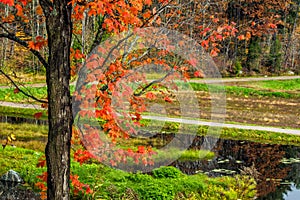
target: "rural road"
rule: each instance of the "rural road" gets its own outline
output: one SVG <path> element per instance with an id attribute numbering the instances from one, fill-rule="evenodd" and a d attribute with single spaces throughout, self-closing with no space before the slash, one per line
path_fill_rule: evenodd
<path id="1" fill-rule="evenodd" d="M 253 77 L 231 78 L 213 79 L 206 79 L 190 80 L 190 82 L 203 83 L 211 84 L 216 83 L 221 83 L 238 82 L 255 82 L 259 81 L 276 80 L 286 80 L 299 79 L 300 77 L 300 76 L 278 76 L 276 77 Z"/>
<path id="2" fill-rule="evenodd" d="M 289 134 L 298 135 L 300 136 L 300 129 L 289 129 L 273 127 L 261 126 L 252 126 L 240 124 L 218 123 L 205 121 L 185 119 L 179 118 L 173 118 L 157 116 L 143 116 L 144 119 L 148 119 L 164 121 L 173 122 L 196 125 L 204 125 L 214 127 L 218 127 L 235 128 L 249 130 L 269 131 L 273 132 Z M 300 76 L 281 76 L 277 77 L 262 77 L 240 78 L 235 78 L 213 79 L 209 79 L 191 80 L 191 82 L 195 82 L 211 84 L 216 83 L 239 82 L 255 81 L 272 80 L 285 80 L 296 79 L 300 78 Z M 5 106 L 17 108 L 24 108 L 41 109 L 40 105 L 31 104 L 27 104 L 7 102 L 0 101 L 0 106 Z M 37 87 L 41 87 L 46 85 L 41 83 L 39 84 L 32 84 L 26 86 Z M 0 86 L 0 88 L 7 88 L 10 86 Z"/>
<path id="3" fill-rule="evenodd" d="M 248 130 L 269 131 L 279 133 L 283 133 L 287 134 L 298 135 L 300 136 L 300 128 L 299 130 L 295 129 L 289 129 L 273 127 L 261 126 L 252 126 L 240 124 L 219 123 L 198 120 L 194 120 L 181 118 L 174 118 L 158 116 L 152 116 L 146 115 L 142 117 L 145 119 L 156 120 L 168 122 L 176 122 L 186 124 L 197 125 L 206 126 L 217 127 L 234 128 Z M 23 104 L 19 103 L 7 102 L 0 101 L 0 106 L 5 106 L 17 108 L 27 108 L 36 109 L 40 109 L 42 108 L 38 105 L 34 104 Z"/>

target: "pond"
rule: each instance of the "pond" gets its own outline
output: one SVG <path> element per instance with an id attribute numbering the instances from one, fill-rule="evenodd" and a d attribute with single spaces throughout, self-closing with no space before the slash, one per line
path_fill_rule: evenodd
<path id="1" fill-rule="evenodd" d="M 234 140 L 219 139 L 215 146 L 210 150 L 215 153 L 215 157 L 211 160 L 187 161 L 177 161 L 171 164 L 187 174 L 194 174 L 202 171 L 210 176 L 222 176 L 238 174 L 242 171 L 247 171 L 256 179 L 258 186 L 257 184 L 258 199 L 263 200 L 285 200 L 300 199 L 300 147 L 287 145 L 269 144 L 246 141 Z M 203 142 L 203 137 L 196 137 L 193 142 L 191 149 L 197 149 Z M 214 139 L 212 138 L 205 137 L 206 142 Z"/>
<path id="2" fill-rule="evenodd" d="M 256 178 L 257 183 L 258 199 L 261 200 L 292 200 L 300 199 L 300 147 L 289 145 L 284 145 L 263 143 L 238 140 L 218 139 L 216 144 L 210 150 L 215 153 L 215 157 L 210 160 L 186 161 L 176 161 L 171 164 L 187 174 L 193 174 L 201 172 L 205 173 L 210 176 L 229 176 L 241 173 L 241 171 L 246 171 Z M 0 116 L 0 122 L 17 123 L 29 123 L 46 125 L 47 121 L 43 120 L 29 119 L 18 117 Z M 190 149 L 199 149 L 205 140 L 206 144 L 214 143 L 216 139 L 214 138 L 197 136 L 194 139 Z M 165 143 L 172 140 L 175 134 L 167 134 L 161 135 L 157 134 L 153 137 L 158 137 L 163 139 Z"/>
<path id="3" fill-rule="evenodd" d="M 43 120 L 32 118 L 27 118 L 16 116 L 0 116 L 0 122 L 2 122 L 14 124 L 26 123 L 33 124 L 42 125 L 46 125 L 48 124 L 47 120 Z"/>

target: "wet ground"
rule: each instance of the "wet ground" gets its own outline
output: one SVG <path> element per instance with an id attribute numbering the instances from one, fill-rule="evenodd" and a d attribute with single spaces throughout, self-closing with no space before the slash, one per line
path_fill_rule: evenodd
<path id="1" fill-rule="evenodd" d="M 223 105 L 218 108 L 223 112 L 219 113 L 217 112 L 212 114 L 212 106 L 216 107 L 220 105 L 216 104 L 217 103 L 212 104 L 212 99 L 209 93 L 205 92 L 196 92 L 198 100 L 198 105 L 200 119 L 210 120 L 212 116 L 219 118 L 223 118 L 226 122 L 230 122 L 243 123 L 257 125 L 270 126 L 290 128 L 300 128 L 300 98 L 288 98 L 270 97 L 250 96 L 228 95 L 221 101 L 226 104 L 226 110 Z M 164 106 L 166 107 L 166 113 L 169 115 L 173 115 L 180 116 L 182 107 L 179 102 L 171 104 L 166 103 Z M 191 117 L 195 116 L 195 114 L 191 114 Z M 184 103 L 189 104 L 189 101 Z M 190 108 L 192 110 L 194 109 Z"/>

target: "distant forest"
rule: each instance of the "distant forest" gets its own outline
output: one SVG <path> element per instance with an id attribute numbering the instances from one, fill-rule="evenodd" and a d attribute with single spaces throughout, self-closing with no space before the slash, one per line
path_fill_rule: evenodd
<path id="1" fill-rule="evenodd" d="M 300 29 L 299 14 L 300 0 L 201 0 L 177 0 L 173 1 L 155 16 L 155 23 L 149 24 L 148 26 L 164 27 L 182 32 L 197 40 L 203 47 L 213 57 L 223 76 L 234 76 L 284 74 L 300 74 Z M 4 38 L 0 38 L 0 65 L 2 69 L 11 70 L 16 72 L 21 71 L 27 73 L 43 73 L 44 70 L 38 60 L 24 48 Z M 82 53 L 87 54 L 91 51 L 93 38 L 99 37 L 99 28 L 103 24 L 102 16 L 88 17 L 82 19 L 82 23 L 78 24 L 74 23 L 74 29 L 72 45 L 73 49 L 79 49 Z M 45 29 L 45 20 L 40 16 L 33 13 L 42 12 L 37 0 L 32 0 L 32 3 L 26 5 L 31 8 L 33 18 L 27 22 L 10 25 L 10 31 L 15 32 L 15 35 L 28 42 L 33 41 L 44 41 Z M 10 17 L 10 9 L 16 9 L 2 4 L 0 5 L 6 12 L 1 14 L 3 22 L 9 23 Z M 159 1 L 152 1 L 153 13 L 159 6 Z M 106 32 L 101 32 L 100 34 L 103 40 L 109 36 Z M 39 50 L 45 55 L 47 51 L 43 47 Z M 30 12 L 26 14 L 30 17 Z"/>

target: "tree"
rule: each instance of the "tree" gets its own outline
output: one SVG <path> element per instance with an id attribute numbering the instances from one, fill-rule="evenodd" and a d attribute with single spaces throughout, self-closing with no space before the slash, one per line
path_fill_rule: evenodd
<path id="1" fill-rule="evenodd" d="M 48 101 L 39 100 L 40 102 L 48 104 L 48 117 L 49 125 L 48 142 L 46 148 L 47 172 L 48 172 L 47 187 L 48 188 L 47 195 L 48 199 L 70 199 L 69 191 L 70 187 L 69 183 L 70 171 L 70 142 L 71 138 L 73 118 L 72 113 L 70 88 L 69 84 L 72 70 L 70 66 L 72 62 L 70 58 L 71 52 L 72 33 L 76 32 L 76 28 L 81 27 L 80 22 L 87 17 L 95 18 L 98 26 L 91 48 L 94 47 L 101 42 L 105 34 L 116 33 L 126 30 L 129 26 L 134 27 L 140 27 L 146 23 L 153 15 L 146 7 L 151 5 L 151 1 L 147 0 L 119 1 L 94 1 L 40 0 L 33 14 L 27 10 L 33 8 L 28 5 L 32 2 L 25 0 L 19 0 L 15 2 L 12 0 L 1 0 L 1 13 L 5 13 L 0 25 L 1 30 L 0 34 L 0 38 L 6 38 L 21 45 L 26 48 L 37 57 L 46 70 L 46 76 Z M 36 37 L 34 41 L 25 41 L 16 35 L 15 26 L 26 27 L 31 20 L 35 20 L 40 18 L 43 24 L 45 22 L 47 37 L 41 35 Z M 42 48 L 47 48 L 48 52 L 45 59 L 39 50 Z M 84 56 L 77 52 L 72 56 L 81 58 Z M 0 72 L 12 81 L 12 80 L 2 69 Z M 19 88 L 17 84 L 13 83 L 22 93 L 27 94 Z"/>
<path id="2" fill-rule="evenodd" d="M 280 74 L 282 61 L 281 46 L 280 40 L 278 38 L 276 34 L 273 36 L 272 43 L 270 49 L 269 57 L 267 61 L 267 67 L 268 65 L 271 69 L 271 71 Z"/>
<path id="3" fill-rule="evenodd" d="M 48 173 L 48 199 L 69 199 L 69 187 L 70 165 L 70 143 L 72 127 L 71 97 L 69 88 L 70 72 L 70 51 L 72 31 L 72 21 L 71 17 L 72 5 L 66 0 L 50 2 L 52 1 L 42 0 L 40 4 L 43 10 L 46 22 L 46 26 L 48 38 L 48 57 L 47 62 L 38 51 L 32 48 L 30 50 L 41 62 L 46 69 L 46 78 L 48 90 L 48 116 L 49 126 L 48 141 L 46 150 Z M 2 21 L 1 26 L 3 32 L 0 35 L 1 37 L 5 37 L 26 47 L 30 47 L 28 43 L 16 37 L 14 33 L 10 31 L 6 28 L 6 24 Z M 15 4 L 13 1 L 1 1 L 4 3 L 13 6 L 13 4 L 19 13 L 26 5 L 28 1 L 21 1 Z M 20 12 L 18 17 L 22 20 Z"/>

